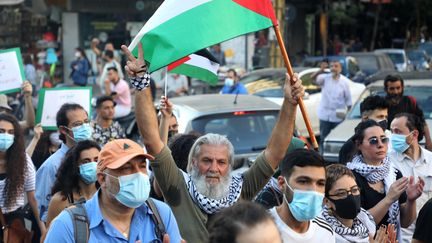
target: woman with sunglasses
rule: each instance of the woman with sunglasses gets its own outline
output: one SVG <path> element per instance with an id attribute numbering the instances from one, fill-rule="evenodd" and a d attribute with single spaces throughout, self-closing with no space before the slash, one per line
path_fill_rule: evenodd
<path id="1" fill-rule="evenodd" d="M 401 173 L 393 167 L 387 155 L 388 145 L 389 140 L 385 135 L 384 131 L 376 121 L 368 120 L 359 124 L 355 129 L 354 141 L 358 150 L 352 161 L 347 164 L 347 167 L 352 170 L 360 190 L 361 207 L 365 208 L 372 215 L 377 226 L 386 225 L 390 223 L 395 225 L 398 233 L 398 239 L 400 239 L 400 227 L 408 227 L 414 220 L 416 216 L 416 210 L 415 201 L 422 193 L 424 181 L 420 180 L 415 184 L 413 178 L 409 178 L 403 177 Z"/>

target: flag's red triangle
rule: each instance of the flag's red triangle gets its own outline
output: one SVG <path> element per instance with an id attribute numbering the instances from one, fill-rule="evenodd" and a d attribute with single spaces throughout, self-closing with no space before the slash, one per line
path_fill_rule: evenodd
<path id="1" fill-rule="evenodd" d="M 167 71 L 170 71 L 183 64 L 191 59 L 189 56 L 187 56 L 185 57 L 180 59 L 168 65 Z"/>
<path id="2" fill-rule="evenodd" d="M 272 22 L 274 26 L 277 26 L 277 19 L 272 5 L 271 0 L 232 0 L 236 3 L 250 10 L 268 18 L 271 19 Z"/>

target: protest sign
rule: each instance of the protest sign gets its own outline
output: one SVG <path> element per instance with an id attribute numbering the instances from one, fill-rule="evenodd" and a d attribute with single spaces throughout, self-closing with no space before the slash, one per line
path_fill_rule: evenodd
<path id="1" fill-rule="evenodd" d="M 0 50 L 0 93 L 9 93 L 16 92 L 20 91 L 22 84 L 25 79 L 24 69 L 22 61 L 20 49 L 18 48 L 12 48 L 10 49 Z"/>
<path id="2" fill-rule="evenodd" d="M 81 105 L 87 112 L 90 120 L 91 114 L 91 109 L 92 87 L 69 87 L 67 88 L 58 88 L 44 89 L 40 90 L 39 95 L 39 99 L 36 119 L 36 123 L 41 123 L 43 128 L 47 130 L 57 130 L 56 121 L 56 115 L 62 105 L 66 103 L 75 103 Z"/>

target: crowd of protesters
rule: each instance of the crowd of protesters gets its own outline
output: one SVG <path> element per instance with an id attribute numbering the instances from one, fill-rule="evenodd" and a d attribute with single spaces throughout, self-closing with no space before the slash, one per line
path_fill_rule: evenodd
<path id="1" fill-rule="evenodd" d="M 106 94 L 97 99 L 95 118 L 78 104 L 64 103 L 56 115 L 57 131 L 43 131 L 40 125 L 34 125 L 34 111 L 31 99 L 32 85 L 25 83 L 22 89 L 26 107 L 25 120 L 19 121 L 12 113 L 6 97 L 0 97 L 0 204 L 4 227 L 14 229 L 8 223 L 18 219 L 21 227 L 33 232 L 33 242 L 262 242 L 378 242 L 432 242 L 432 158 L 430 133 L 421 109 L 415 102 L 415 98 L 403 95 L 404 81 L 399 75 L 387 75 L 384 84 L 387 97 L 369 96 L 360 105 L 362 119 L 340 151 L 339 163 L 329 165 L 319 153 L 308 148 L 304 142 L 293 136 L 299 98 L 304 96 L 302 81 L 296 76 L 286 76 L 283 101 L 278 118 L 264 150 L 258 155 L 250 168 L 240 174 L 233 170 L 234 147 L 227 137 L 217 134 L 178 134 L 178 123 L 170 99 L 163 97 L 157 114 L 149 86 L 150 80 L 140 44 L 138 58 L 134 57 L 124 45 L 121 49 L 128 60 L 123 72 L 117 61 L 119 55 L 110 44 L 105 48 L 106 68 L 100 68 L 99 58 L 101 54 L 95 38 L 89 50 L 76 49 L 76 60 L 72 65 L 74 83 L 82 82 L 81 74 L 91 72 L 102 77 L 97 81 Z M 129 112 L 133 101 L 138 108 L 133 111 L 142 141 L 127 140 L 123 127 L 114 118 Z M 317 76 L 317 83 L 334 92 L 338 84 L 331 83 L 339 80 L 340 63 L 333 63 L 332 68 L 337 75 Z M 330 121 L 326 118 L 336 115 L 321 107 L 321 122 L 328 131 L 338 120 Z M 33 227 L 26 226 L 24 213 L 27 203 L 32 216 Z M 23 131 L 34 128 L 34 136 L 26 148 Z M 342 95 L 341 105 L 351 107 L 351 97 Z M 426 148 L 419 145 L 424 137 L 426 141 Z M 130 99 L 130 86 L 134 92 L 134 99 Z M 10 232 L 2 230 L 5 240 Z M 346 89 L 338 88 L 343 95 Z M 232 79 L 236 82 L 234 71 Z"/>

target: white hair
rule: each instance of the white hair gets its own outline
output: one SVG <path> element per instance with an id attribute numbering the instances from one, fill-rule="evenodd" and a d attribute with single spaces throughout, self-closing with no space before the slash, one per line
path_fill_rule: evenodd
<path id="1" fill-rule="evenodd" d="M 194 166 L 193 165 L 193 159 L 197 160 L 200 154 L 201 150 L 201 145 L 223 145 L 227 146 L 229 154 L 228 162 L 231 170 L 234 163 L 234 148 L 230 141 L 224 136 L 223 136 L 219 134 L 212 133 L 208 133 L 198 138 L 192 146 L 189 153 L 188 159 L 187 172 L 191 173 Z"/>

